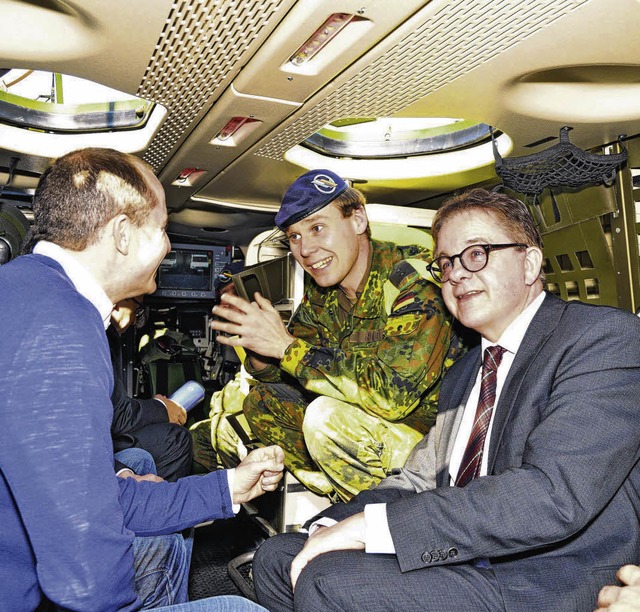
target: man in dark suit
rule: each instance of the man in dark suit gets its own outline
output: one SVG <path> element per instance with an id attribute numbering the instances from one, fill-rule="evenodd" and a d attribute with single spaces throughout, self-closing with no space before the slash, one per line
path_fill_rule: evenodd
<path id="1" fill-rule="evenodd" d="M 184 408 L 163 395 L 157 393 L 153 398 L 141 399 L 128 396 L 123 378 L 123 370 L 121 336 L 137 319 L 141 302 L 139 297 L 122 300 L 116 305 L 111 316 L 111 324 L 107 330 L 107 334 L 114 371 L 114 386 L 112 394 L 114 413 L 111 429 L 117 471 L 127 467 L 125 462 L 121 462 L 120 452 L 126 449 L 135 448 L 146 450 L 154 459 L 157 476 L 172 482 L 190 474 L 192 458 L 192 439 L 189 431 L 184 426 L 188 417 Z"/>
<path id="2" fill-rule="evenodd" d="M 431 270 L 442 283 L 443 300 L 456 319 L 482 335 L 482 344 L 452 366 L 442 384 L 436 425 L 416 448 L 403 468 L 349 502 L 329 508 L 309 526 L 310 533 L 281 534 L 265 541 L 254 559 L 254 580 L 260 602 L 271 610 L 398 610 L 549 611 L 594 610 L 599 588 L 614 581 L 617 568 L 640 559 L 640 417 L 640 319 L 622 310 L 563 301 L 543 291 L 541 238 L 526 205 L 507 196 L 474 189 L 447 202 L 435 216 L 433 230 L 437 254 Z M 483 354 L 488 358 L 481 378 Z"/>

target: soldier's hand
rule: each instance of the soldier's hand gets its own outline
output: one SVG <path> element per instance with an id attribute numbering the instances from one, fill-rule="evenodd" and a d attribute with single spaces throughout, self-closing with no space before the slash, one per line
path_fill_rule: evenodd
<path id="1" fill-rule="evenodd" d="M 278 312 L 267 299 L 258 293 L 254 295 L 255 301 L 249 302 L 241 297 L 230 294 L 224 294 L 221 298 L 222 305 L 212 308 L 212 314 L 225 320 L 213 320 L 210 325 L 212 329 L 227 333 L 228 337 L 218 336 L 217 341 L 225 345 L 242 347 L 264 357 L 271 357 L 280 360 L 288 347 L 295 339 L 287 330 Z"/>

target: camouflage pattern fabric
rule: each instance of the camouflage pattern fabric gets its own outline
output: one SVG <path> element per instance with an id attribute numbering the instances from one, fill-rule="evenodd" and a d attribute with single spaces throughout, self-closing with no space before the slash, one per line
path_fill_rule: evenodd
<path id="1" fill-rule="evenodd" d="M 205 467 L 210 471 L 221 467 L 228 468 L 236 465 L 247 455 L 248 450 L 230 423 L 227 417 L 233 417 L 242 416 L 243 402 L 249 391 L 250 386 L 253 382 L 242 368 L 236 374 L 234 378 L 225 384 L 223 388 L 212 394 L 210 405 L 209 419 L 195 423 L 190 427 L 194 440 L 194 461 Z"/>
<path id="2" fill-rule="evenodd" d="M 352 405 L 326 397 L 319 397 L 307 406 L 303 427 L 303 434 L 310 455 L 323 472 L 340 499 L 346 502 L 361 491 L 373 487 L 394 469 L 403 467 L 413 448 L 424 437 L 420 432 L 402 423 L 393 423 L 371 415 Z"/>
<path id="3" fill-rule="evenodd" d="M 263 383 L 255 386 L 245 401 L 244 410 L 253 431 L 264 444 L 279 443 L 285 450 L 285 465 L 295 474 L 300 470 L 340 472 L 335 466 L 330 470 L 311 457 L 302 431 L 308 404 L 320 395 L 348 404 L 381 421 L 408 426 L 420 434 L 425 434 L 434 422 L 440 381 L 444 372 L 465 350 L 451 328 L 451 322 L 437 286 L 426 269 L 432 255 L 430 251 L 418 246 L 399 246 L 392 243 L 372 240 L 373 251 L 370 272 L 357 302 L 345 316 L 340 307 L 340 289 L 323 288 L 311 283 L 301 304 L 289 323 L 289 331 L 297 338 L 288 348 L 279 366 L 270 366 L 258 372 L 246 364 L 251 375 Z M 379 468 L 370 467 L 371 479 L 360 478 L 362 487 L 373 485 L 384 476 Z M 407 437 L 405 457 L 416 441 Z M 371 431 L 371 445 L 383 443 Z M 339 487 L 350 491 L 359 485 Z"/>
<path id="4" fill-rule="evenodd" d="M 285 450 L 285 466 L 304 484 L 304 478 L 297 477 L 299 472 L 317 472 L 318 467 L 309 454 L 302 432 L 304 417 L 307 406 L 316 396 L 307 392 L 299 385 L 276 382 L 267 384 L 258 383 L 253 386 L 244 402 L 244 412 L 254 434 L 265 444 L 278 444 Z M 313 491 L 322 494 L 329 491 Z"/>

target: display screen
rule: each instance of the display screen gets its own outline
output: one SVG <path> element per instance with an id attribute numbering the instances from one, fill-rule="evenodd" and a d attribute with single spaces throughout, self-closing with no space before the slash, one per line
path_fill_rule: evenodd
<path id="1" fill-rule="evenodd" d="M 231 260 L 231 248 L 223 246 L 211 246 L 180 244 L 173 244 L 172 249 L 162 261 L 158 270 L 156 296 L 178 298 L 215 299 L 214 279 Z"/>

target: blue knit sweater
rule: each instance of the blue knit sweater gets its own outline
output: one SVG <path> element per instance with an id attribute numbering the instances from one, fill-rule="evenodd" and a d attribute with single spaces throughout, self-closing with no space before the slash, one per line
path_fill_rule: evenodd
<path id="1" fill-rule="evenodd" d="M 98 310 L 77 291 L 56 261 L 40 255 L 26 255 L 0 267 L 0 611 L 34 610 L 45 597 L 63 608 L 78 610 L 137 610 L 140 604 L 135 594 L 132 545 L 133 535 L 168 534 L 207 520 L 233 516 L 226 475 L 222 472 L 183 479 L 177 483 L 151 483 L 115 478 L 110 431 L 113 408 L 110 398 L 113 384 L 113 374 L 105 332 Z"/>

